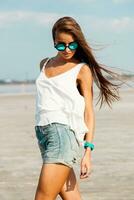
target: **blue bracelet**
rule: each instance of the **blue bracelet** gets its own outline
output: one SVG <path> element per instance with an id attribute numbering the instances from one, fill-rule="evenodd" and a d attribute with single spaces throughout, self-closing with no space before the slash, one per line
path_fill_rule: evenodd
<path id="1" fill-rule="evenodd" d="M 94 149 L 94 144 L 86 141 L 84 144 L 84 148 L 87 149 L 85 148 L 90 147 L 91 151 Z"/>

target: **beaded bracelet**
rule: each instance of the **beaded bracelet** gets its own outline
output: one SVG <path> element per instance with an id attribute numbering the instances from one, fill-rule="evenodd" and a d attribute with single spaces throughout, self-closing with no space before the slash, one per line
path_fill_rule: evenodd
<path id="1" fill-rule="evenodd" d="M 91 151 L 94 149 L 94 144 L 86 141 L 84 144 L 84 148 L 87 149 L 85 148 L 90 147 Z"/>

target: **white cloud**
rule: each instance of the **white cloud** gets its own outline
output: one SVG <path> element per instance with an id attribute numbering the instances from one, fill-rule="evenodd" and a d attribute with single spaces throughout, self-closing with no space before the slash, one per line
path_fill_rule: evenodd
<path id="1" fill-rule="evenodd" d="M 113 19 L 111 22 L 111 28 L 114 30 L 120 30 L 129 29 L 133 28 L 134 30 L 134 19 L 132 19 L 129 17 L 124 17 L 120 19 Z"/>
<path id="2" fill-rule="evenodd" d="M 10 12 L 0 12 L 0 27 L 6 27 L 15 23 L 24 22 L 31 22 L 36 23 L 42 25 L 47 25 L 51 23 L 57 19 L 59 15 L 60 14 L 54 13 L 41 13 L 29 11 L 12 11 Z"/>
<path id="3" fill-rule="evenodd" d="M 57 13 L 52 13 L 24 11 L 13 11 L 11 12 L 0 12 L 0 27 L 7 27 L 12 25 L 15 23 L 19 23 L 24 22 L 29 23 L 33 23 L 37 24 L 41 26 L 46 26 L 50 25 L 56 21 L 59 17 L 63 17 Z M 83 23 L 84 25 L 84 21 L 86 23 L 85 26 L 90 25 L 91 29 L 94 31 L 103 31 L 107 32 L 112 31 L 119 33 L 122 31 L 133 31 L 134 29 L 134 18 L 129 17 L 115 18 L 101 18 L 93 16 L 87 15 L 89 16 L 84 15 L 80 15 L 75 17 L 80 19 L 79 21 Z M 66 16 L 65 13 L 64 16 Z"/>
<path id="4" fill-rule="evenodd" d="M 113 3 L 117 4 L 128 3 L 134 1 L 132 0 L 112 0 L 113 2 Z"/>
<path id="5" fill-rule="evenodd" d="M 96 31 L 100 31 L 111 32 L 113 31 L 117 33 L 121 33 L 123 30 L 123 32 L 128 31 L 134 31 L 134 18 L 127 17 L 117 18 L 99 18 L 92 16 L 85 16 L 87 17 L 83 17 L 82 21 L 85 21 L 86 23 L 86 27 L 88 23 L 91 28 L 91 30 Z"/>
<path id="6" fill-rule="evenodd" d="M 108 25 L 110 29 L 116 32 L 129 31 L 133 31 L 134 29 L 134 18 L 126 17 L 121 17 L 123 18 L 119 18 L 111 19 L 109 25 Z"/>

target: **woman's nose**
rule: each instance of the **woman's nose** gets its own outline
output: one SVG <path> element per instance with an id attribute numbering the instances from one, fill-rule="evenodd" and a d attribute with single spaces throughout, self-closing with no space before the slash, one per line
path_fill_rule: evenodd
<path id="1" fill-rule="evenodd" d="M 67 46 L 65 50 L 67 52 L 69 52 L 70 50 Z"/>

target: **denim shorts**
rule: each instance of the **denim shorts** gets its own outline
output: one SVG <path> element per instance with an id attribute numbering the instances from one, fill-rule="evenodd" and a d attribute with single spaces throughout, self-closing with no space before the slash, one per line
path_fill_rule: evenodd
<path id="1" fill-rule="evenodd" d="M 79 145 L 76 139 L 74 131 L 71 129 L 69 125 L 56 122 L 55 122 L 42 126 L 35 126 L 36 137 L 38 142 L 39 150 L 40 148 L 41 155 L 43 162 L 43 164 L 48 163 L 54 163 L 67 165 L 67 166 L 72 168 L 75 163 L 77 163 L 77 162 L 79 155 Z"/>

